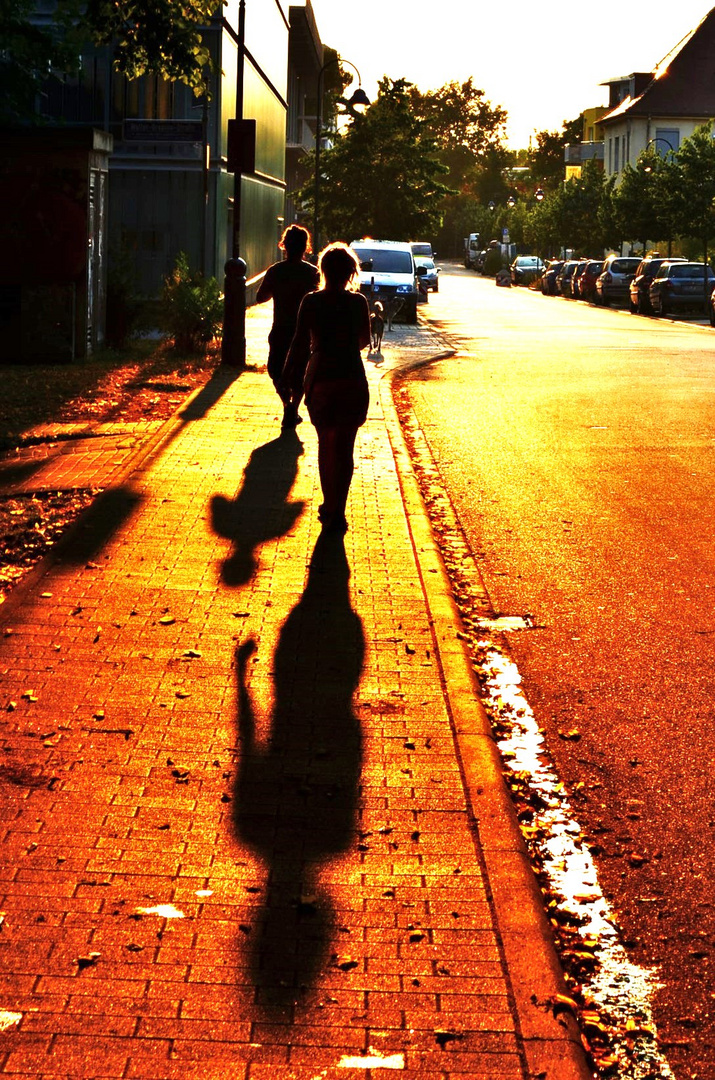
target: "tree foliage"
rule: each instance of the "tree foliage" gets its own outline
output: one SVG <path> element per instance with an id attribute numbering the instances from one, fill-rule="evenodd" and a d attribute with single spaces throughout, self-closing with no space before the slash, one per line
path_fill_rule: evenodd
<path id="1" fill-rule="evenodd" d="M 52 67 L 68 70 L 77 62 L 73 50 L 64 42 L 62 33 L 54 33 L 34 23 L 31 19 L 35 6 L 33 0 L 3 0 L 0 4 L 0 123 L 11 124 L 31 117 L 34 107 L 34 97 Z"/>
<path id="2" fill-rule="evenodd" d="M 0 116 L 4 123 L 30 119 L 34 111 L 34 96 L 51 70 L 67 72 L 76 70 L 81 51 L 89 45 L 111 46 L 115 68 L 131 79 L 150 73 L 187 84 L 198 95 L 208 91 L 208 76 L 212 66 L 210 51 L 203 41 L 202 28 L 209 23 L 216 10 L 216 0 L 92 0 L 57 0 L 52 27 L 46 28 L 34 18 L 36 4 L 31 0 L 2 0 L 0 7 Z"/>
<path id="3" fill-rule="evenodd" d="M 480 222 L 479 206 L 506 193 L 504 171 L 513 157 L 503 144 L 507 114 L 503 108 L 493 105 L 486 99 L 484 91 L 476 87 L 471 78 L 464 82 L 453 81 L 436 90 L 424 92 L 410 87 L 410 100 L 414 112 L 434 139 L 438 159 L 446 169 L 445 180 L 452 192 L 442 200 L 442 226 L 433 237 L 441 250 L 460 249 L 463 236 L 473 231 L 489 231 L 491 227 L 488 220 Z"/>
<path id="4" fill-rule="evenodd" d="M 564 159 L 564 149 L 567 144 L 581 143 L 582 138 L 582 122 L 580 116 L 572 121 L 564 121 L 561 132 L 551 132 L 546 130 L 536 133 L 534 146 L 528 153 L 528 163 L 534 182 L 545 190 L 555 191 L 563 181 L 565 164 Z"/>
<path id="5" fill-rule="evenodd" d="M 506 110 L 491 105 L 485 98 L 484 91 L 475 87 L 471 78 L 463 83 L 452 82 L 435 91 L 423 92 L 412 86 L 409 90 L 409 98 L 414 112 L 434 140 L 440 160 L 448 170 L 447 181 L 451 187 L 461 192 L 471 193 L 480 162 L 490 150 L 500 145 L 506 120 Z"/>
<path id="6" fill-rule="evenodd" d="M 415 116 L 410 106 L 410 85 L 404 79 L 394 80 L 385 77 L 380 81 L 378 96 L 365 115 L 353 119 L 332 147 L 321 152 L 321 194 L 319 206 L 319 227 L 324 238 L 351 240 L 360 236 L 374 236 L 382 239 L 405 240 L 433 233 L 441 219 L 441 199 L 450 191 L 442 181 L 446 170 L 438 159 L 434 140 L 425 129 L 424 123 Z M 297 193 L 304 211 L 312 213 L 314 188 L 312 179 Z"/>
<path id="7" fill-rule="evenodd" d="M 678 235 L 700 239 L 707 259 L 708 241 L 715 237 L 715 141 L 713 137 L 712 124 L 706 124 L 697 128 L 691 137 L 682 143 L 676 155 L 677 169 L 669 174 L 672 202 L 673 221 Z"/>
<path id="8" fill-rule="evenodd" d="M 71 8 L 79 26 L 84 27 L 95 45 L 113 45 L 115 66 L 131 80 L 149 72 L 160 75 L 169 80 L 185 82 L 198 95 L 206 90 L 206 70 L 211 61 L 209 49 L 203 42 L 201 28 L 209 24 L 216 9 L 216 0 L 128 0 L 89 0 L 85 5 L 79 0 L 60 0 Z"/>

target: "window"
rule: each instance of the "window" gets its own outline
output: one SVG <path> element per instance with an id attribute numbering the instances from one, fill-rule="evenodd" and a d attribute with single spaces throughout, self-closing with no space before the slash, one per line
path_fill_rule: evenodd
<path id="1" fill-rule="evenodd" d="M 680 136 L 679 129 L 673 129 L 657 128 L 653 140 L 652 140 L 656 150 L 663 158 L 679 149 L 679 142 Z"/>
<path id="2" fill-rule="evenodd" d="M 355 248 L 355 252 L 361 263 L 372 263 L 367 269 L 375 272 L 413 274 L 412 256 L 409 252 L 381 249 Z"/>
<path id="3" fill-rule="evenodd" d="M 620 170 L 620 137 L 616 137 L 614 141 L 615 145 L 614 150 L 614 170 L 617 174 Z"/>

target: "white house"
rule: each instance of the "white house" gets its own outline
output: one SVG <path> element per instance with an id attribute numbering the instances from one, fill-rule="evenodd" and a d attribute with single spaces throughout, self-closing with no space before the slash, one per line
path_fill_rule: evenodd
<path id="1" fill-rule="evenodd" d="M 700 125 L 715 118 L 715 8 L 713 8 L 693 30 L 649 73 L 636 72 L 628 76 L 606 80 L 603 85 L 610 87 L 609 110 L 599 121 L 604 130 L 604 168 L 607 175 L 619 174 L 627 163 L 635 165 L 640 154 L 649 146 L 664 156 L 676 151 L 684 140 Z"/>

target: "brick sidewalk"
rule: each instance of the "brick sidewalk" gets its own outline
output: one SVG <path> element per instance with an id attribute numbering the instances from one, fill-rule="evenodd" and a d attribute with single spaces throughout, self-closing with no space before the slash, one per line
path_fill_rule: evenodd
<path id="1" fill-rule="evenodd" d="M 426 525 L 397 442 L 396 423 L 379 367 L 368 363 L 372 403 L 360 436 L 345 539 L 319 535 L 316 439 L 309 423 L 281 437 L 277 399 L 265 374 L 253 370 L 201 392 L 144 452 L 131 476 L 94 505 L 57 562 L 3 614 L 0 660 L 2 846 L 0 1018 L 0 1075 L 51 1078 L 362 1078 L 400 1070 L 405 1077 L 525 1079 L 539 1070 L 552 1080 L 584 1076 L 571 1031 L 552 1018 L 542 995 L 560 987 L 533 897 L 519 869 L 523 857 L 494 764 L 461 722 L 476 705 L 468 677 L 460 688 L 454 625 Z M 427 331 L 402 330 L 385 346 L 386 362 L 405 362 L 440 350 Z M 249 359 L 265 355 L 266 313 L 249 317 Z M 470 814 L 484 787 L 490 814 Z M 481 787 L 470 779 L 481 761 Z"/>

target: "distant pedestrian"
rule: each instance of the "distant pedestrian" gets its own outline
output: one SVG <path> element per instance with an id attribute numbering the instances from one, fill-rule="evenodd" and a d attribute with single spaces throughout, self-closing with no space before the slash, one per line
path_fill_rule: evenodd
<path id="1" fill-rule="evenodd" d="M 312 250 L 310 232 L 301 226 L 293 225 L 284 230 L 279 246 L 285 253 L 285 259 L 269 267 L 257 292 L 256 301 L 262 303 L 272 299 L 274 307 L 273 322 L 269 337 L 269 354 L 267 370 L 284 405 L 282 428 L 294 428 L 301 419 L 298 412 L 299 398 L 293 402 L 280 387 L 280 379 L 291 342 L 295 331 L 298 312 L 303 297 L 318 288 L 320 272 L 304 258 Z"/>
<path id="2" fill-rule="evenodd" d="M 294 397 L 304 391 L 308 413 L 318 435 L 318 464 L 323 499 L 318 514 L 325 530 L 344 533 L 347 528 L 345 509 L 354 469 L 354 446 L 358 429 L 366 420 L 369 401 L 368 386 L 360 350 L 370 345 L 370 320 L 367 299 L 357 291 L 360 267 L 356 255 L 344 244 L 335 242 L 321 252 L 318 265 L 321 277 L 320 290 L 304 297 L 300 308 L 295 336 L 289 352 L 283 382 L 292 389 Z"/>

